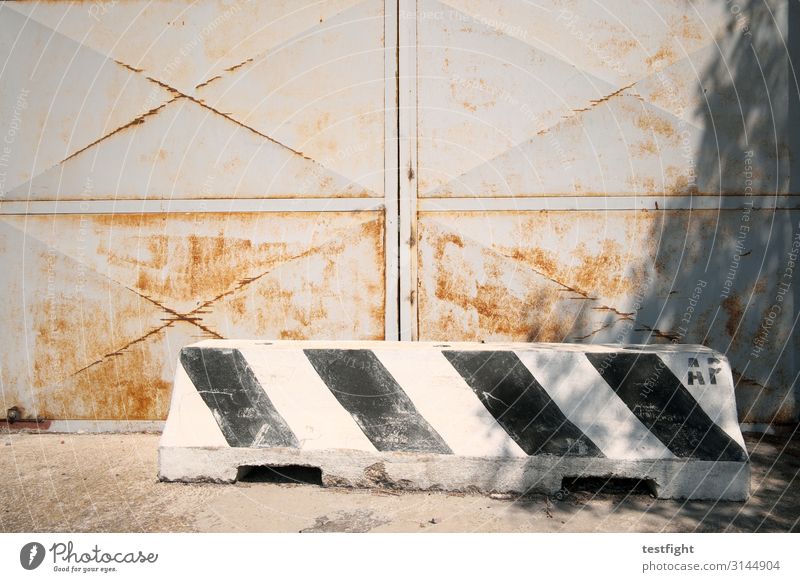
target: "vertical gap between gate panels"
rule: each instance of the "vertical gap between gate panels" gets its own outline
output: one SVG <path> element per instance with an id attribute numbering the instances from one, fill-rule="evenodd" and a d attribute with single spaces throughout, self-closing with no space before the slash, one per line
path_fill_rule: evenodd
<path id="1" fill-rule="evenodd" d="M 398 246 L 399 288 L 399 340 L 418 340 L 417 309 L 417 258 L 416 254 L 417 182 L 417 60 L 416 51 L 417 35 L 416 0 L 398 0 L 396 16 L 397 26 L 397 86 L 397 132 L 398 136 L 397 187 L 399 206 L 399 242 Z"/>

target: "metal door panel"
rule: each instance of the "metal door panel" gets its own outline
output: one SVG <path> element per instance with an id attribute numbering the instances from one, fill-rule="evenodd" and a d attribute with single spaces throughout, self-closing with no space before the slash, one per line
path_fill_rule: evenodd
<path id="1" fill-rule="evenodd" d="M 787 135 L 778 129 L 787 124 L 789 78 L 784 39 L 787 19 L 785 2 L 767 3 L 749 17 L 764 30 L 750 45 L 746 24 L 721 3 L 646 2 L 578 3 L 548 2 L 541 4 L 421 0 L 417 3 L 418 101 L 418 197 L 454 197 L 659 194 L 741 194 L 746 176 L 742 161 L 749 150 L 760 169 L 757 194 L 785 193 L 788 186 Z M 746 127 L 754 112 L 765 120 L 763 126 Z"/>
<path id="2" fill-rule="evenodd" d="M 382 167 L 385 107 L 384 102 L 384 56 L 383 51 L 384 21 L 383 4 L 378 2 L 362 2 L 320 23 L 310 32 L 299 36 L 244 64 L 233 73 L 211 81 L 197 90 L 199 99 L 216 110 L 221 111 L 309 158 L 317 160 L 325 167 L 353 181 L 352 189 L 359 187 L 359 195 L 384 196 L 383 174 L 374 170 Z"/>
<path id="3" fill-rule="evenodd" d="M 0 135 L 2 140 L 3 170 L 0 190 L 7 199 L 26 199 L 29 195 L 28 180 L 51 168 L 115 130 L 139 118 L 152 108 L 165 104 L 173 96 L 167 89 L 149 81 L 143 76 L 48 28 L 17 13 L 9 2 L 0 5 L 0 59 L 4 64 L 0 86 Z"/>
<path id="4" fill-rule="evenodd" d="M 798 229 L 796 193 L 790 191 L 789 57 L 786 44 L 789 16 L 786 2 L 770 1 L 738 6 L 721 2 L 515 2 L 487 3 L 476 0 L 409 0 L 400 6 L 415 17 L 400 46 L 400 69 L 412 61 L 419 71 L 400 93 L 401 192 L 408 200 L 400 215 L 408 226 L 401 245 L 403 320 L 409 338 L 438 341 L 701 342 L 729 355 L 736 376 L 740 418 L 752 422 L 791 421 L 799 410 L 794 378 L 798 369 L 794 293 L 778 288 L 778 279 L 793 268 L 790 254 Z M 681 321 L 688 312 L 690 325 L 681 333 Z"/>
<path id="5" fill-rule="evenodd" d="M 794 331 L 793 302 L 781 285 L 788 263 L 774 267 L 774 260 L 792 247 L 800 217 L 798 210 L 752 210 L 746 224 L 752 231 L 772 234 L 748 239 L 746 253 L 741 245 L 742 211 L 736 210 L 589 211 L 422 212 L 419 219 L 419 339 L 425 341 L 521 341 L 587 343 L 698 343 L 726 351 L 736 377 L 741 416 L 746 422 L 791 421 L 796 410 L 793 399 L 787 397 L 795 378 L 800 339 Z"/>
<path id="6" fill-rule="evenodd" d="M 0 6 L 1 52 L 6 58 L 0 103 L 3 136 L 12 138 L 11 152 L 3 152 L 0 217 L 0 266 L 6 274 L 7 300 L 0 310 L 3 335 L 19 343 L 2 356 L 2 417 L 11 406 L 22 408 L 24 418 L 139 420 L 164 418 L 178 348 L 207 337 L 381 339 L 397 335 L 397 236 L 396 151 L 396 3 L 384 0 L 164 2 L 123 2 L 4 3 Z"/>
<path id="7" fill-rule="evenodd" d="M 35 1 L 7 3 L 7 7 L 91 49 L 187 95 L 195 95 L 198 86 L 217 76 L 224 76 L 241 65 L 296 37 L 315 34 L 315 28 L 321 23 L 358 4 L 364 0 L 261 0 L 215 0 L 200 2 L 189 0 L 155 0 L 95 1 L 67 0 L 45 3 Z"/>
<path id="8" fill-rule="evenodd" d="M 3 354 L 3 391 L 6 407 L 19 406 L 28 418 L 131 419 L 163 418 L 166 413 L 172 369 L 180 346 L 205 338 L 250 337 L 310 339 L 329 338 L 382 339 L 384 334 L 383 214 L 375 212 L 237 213 L 27 216 L 4 217 L 0 224 L 3 251 L 0 259 L 10 300 L 2 304 L 2 320 L 8 336 L 18 338 L 19 345 Z"/>

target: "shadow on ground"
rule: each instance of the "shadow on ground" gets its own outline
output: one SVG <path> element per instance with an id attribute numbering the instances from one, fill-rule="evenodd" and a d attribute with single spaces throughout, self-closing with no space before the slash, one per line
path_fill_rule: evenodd
<path id="1" fill-rule="evenodd" d="M 800 434 L 777 436 L 747 435 L 746 440 L 752 461 L 752 498 L 746 503 L 686 502 L 651 499 L 645 489 L 634 494 L 572 491 L 561 501 L 541 495 L 523 498 L 426 492 L 332 489 L 306 484 L 285 472 L 274 482 L 276 476 L 264 475 L 232 485 L 163 483 L 156 480 L 158 434 L 75 435 L 8 433 L 0 434 L 0 474 L 4 475 L 0 490 L 0 532 L 152 532 L 167 531 L 296 532 L 604 532 L 717 532 L 721 531 L 774 532 L 799 531 L 800 512 Z"/>

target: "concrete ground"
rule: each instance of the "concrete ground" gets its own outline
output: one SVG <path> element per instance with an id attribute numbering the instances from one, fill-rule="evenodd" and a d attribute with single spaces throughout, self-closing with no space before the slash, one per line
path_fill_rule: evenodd
<path id="1" fill-rule="evenodd" d="M 86 531 L 161 532 L 185 531 L 264 532 L 541 532 L 760 531 L 800 531 L 800 434 L 781 436 L 745 435 L 753 470 L 751 499 L 745 503 L 684 502 L 653 499 L 645 493 L 573 492 L 560 502 L 542 495 L 523 498 L 420 492 L 332 489 L 297 483 L 241 482 L 233 485 L 160 483 L 156 478 L 158 434 L 37 434 L 4 431 L 0 435 L 0 531 L 82 532 Z"/>

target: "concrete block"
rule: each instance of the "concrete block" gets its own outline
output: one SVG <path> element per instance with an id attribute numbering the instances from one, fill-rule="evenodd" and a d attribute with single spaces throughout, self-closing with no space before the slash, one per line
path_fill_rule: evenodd
<path id="1" fill-rule="evenodd" d="M 305 342 L 209 340 L 183 348 L 177 368 L 168 418 L 159 448 L 159 477 L 166 481 L 236 481 L 240 467 L 300 465 L 320 468 L 324 485 L 488 492 L 558 492 L 564 479 L 583 477 L 643 479 L 650 482 L 658 498 L 745 500 L 749 496 L 750 466 L 736 414 L 732 375 L 725 357 L 703 346 L 622 346 L 510 343 Z"/>

